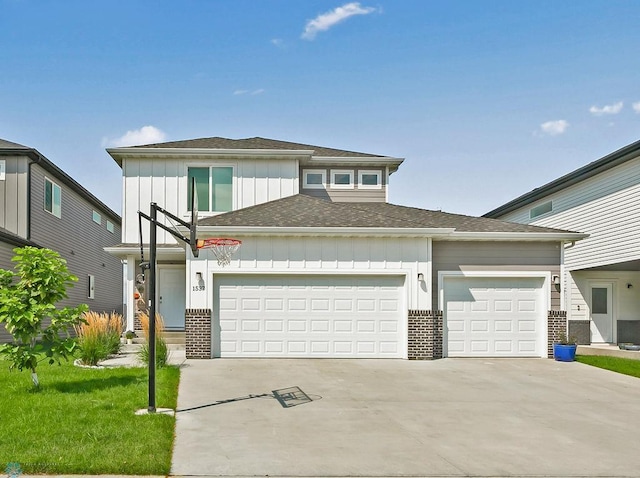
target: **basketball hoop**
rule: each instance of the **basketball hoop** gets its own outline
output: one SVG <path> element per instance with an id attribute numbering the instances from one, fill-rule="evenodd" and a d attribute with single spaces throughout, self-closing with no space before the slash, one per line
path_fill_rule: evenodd
<path id="1" fill-rule="evenodd" d="M 218 264 L 223 267 L 229 265 L 231 257 L 240 247 L 242 242 L 240 240 L 228 238 L 210 238 L 197 241 L 197 249 L 212 249 L 213 252 L 217 259 Z"/>

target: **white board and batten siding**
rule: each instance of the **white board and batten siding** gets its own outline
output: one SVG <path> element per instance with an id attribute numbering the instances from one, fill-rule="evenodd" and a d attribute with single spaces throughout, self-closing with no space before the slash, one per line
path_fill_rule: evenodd
<path id="1" fill-rule="evenodd" d="M 536 202 L 502 216 L 503 220 L 588 233 L 590 237 L 577 242 L 565 250 L 565 266 L 568 271 L 612 264 L 640 259 L 640 242 L 637 238 L 640 234 L 640 158 L 636 158 L 546 197 Z M 528 216 L 531 208 L 552 200 L 553 211 L 532 219 Z"/>
<path id="2" fill-rule="evenodd" d="M 205 160 L 201 159 L 127 159 L 123 160 L 123 229 L 125 235 L 123 243 L 138 243 L 138 210 L 148 214 L 150 202 L 154 202 L 179 217 L 189 220 L 187 197 L 187 168 L 191 166 L 197 167 L 216 166 L 230 166 L 234 168 L 233 189 L 233 209 L 239 209 L 297 194 L 299 186 L 297 161 L 290 159 L 274 159 L 264 160 L 247 158 L 238 160 L 228 159 Z M 161 244 L 172 244 L 177 241 L 169 234 L 159 228 L 157 241 Z M 143 236 L 148 237 L 148 222 L 143 220 Z M 168 226 L 172 224 L 161 214 L 158 218 Z M 205 217 L 207 213 L 201 212 L 200 218 Z"/>

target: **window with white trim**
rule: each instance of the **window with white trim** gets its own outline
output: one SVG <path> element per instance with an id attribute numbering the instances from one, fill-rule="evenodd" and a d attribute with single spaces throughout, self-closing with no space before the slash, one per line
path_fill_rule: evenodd
<path id="1" fill-rule="evenodd" d="M 326 170 L 314 169 L 303 170 L 303 188 L 310 189 L 324 189 L 326 186 Z"/>
<path id="2" fill-rule="evenodd" d="M 115 230 L 114 223 L 110 222 L 112 221 L 107 220 L 106 223 L 106 228 L 108 232 L 113 233 L 114 233 Z"/>
<path id="3" fill-rule="evenodd" d="M 382 189 L 382 172 L 378 170 L 360 170 L 358 173 L 358 189 Z"/>
<path id="4" fill-rule="evenodd" d="M 0 181 L 4 181 L 5 180 L 6 166 L 6 161 L 4 160 L 0 160 Z"/>
<path id="5" fill-rule="evenodd" d="M 233 184 L 234 168 L 230 166 L 213 166 L 211 167 L 188 167 L 187 176 L 188 181 L 187 190 L 187 200 L 188 210 L 191 210 L 191 192 L 193 179 L 195 179 L 196 194 L 198 209 L 201 212 L 227 212 L 233 210 Z"/>
<path id="6" fill-rule="evenodd" d="M 95 276 L 93 275 L 88 275 L 88 286 L 87 297 L 90 299 L 95 299 Z"/>
<path id="7" fill-rule="evenodd" d="M 354 170 L 331 170 L 331 188 L 336 189 L 354 189 Z"/>
<path id="8" fill-rule="evenodd" d="M 92 220 L 96 223 L 100 225 L 102 224 L 101 219 L 101 214 L 98 212 L 94 210 L 93 209 L 92 216 Z"/>
<path id="9" fill-rule="evenodd" d="M 61 188 L 56 184 L 47 178 L 45 178 L 44 191 L 44 209 L 48 212 L 61 219 Z"/>
<path id="10" fill-rule="evenodd" d="M 552 200 L 534 207 L 530 210 L 530 218 L 534 218 L 542 215 L 552 211 Z"/>

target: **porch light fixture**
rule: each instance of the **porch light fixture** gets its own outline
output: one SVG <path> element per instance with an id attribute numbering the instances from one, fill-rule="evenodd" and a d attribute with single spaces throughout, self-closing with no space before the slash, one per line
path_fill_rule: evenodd
<path id="1" fill-rule="evenodd" d="M 197 282 L 201 282 L 203 281 L 203 277 L 201 272 L 196 272 L 196 278 Z"/>
<path id="2" fill-rule="evenodd" d="M 552 281 L 554 285 L 560 285 L 560 276 L 558 275 L 553 275 L 552 277 Z"/>
<path id="3" fill-rule="evenodd" d="M 629 283 L 626 284 L 627 289 L 629 289 L 633 288 L 633 284 Z"/>
<path id="4" fill-rule="evenodd" d="M 424 281 L 424 274 L 420 272 L 421 273 L 418 273 L 417 277 L 420 282 Z"/>

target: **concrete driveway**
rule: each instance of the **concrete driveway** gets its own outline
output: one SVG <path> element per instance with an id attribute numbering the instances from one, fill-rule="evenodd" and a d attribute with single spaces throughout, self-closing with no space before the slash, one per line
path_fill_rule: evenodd
<path id="1" fill-rule="evenodd" d="M 172 475 L 260 476 L 640 476 L 640 380 L 576 363 L 560 363 L 543 359 L 447 359 L 430 362 L 391 360 L 344 360 L 224 359 L 220 360 L 187 360 L 182 372 L 177 417 L 177 431 L 172 470 Z M 271 396 L 271 391 L 297 386 L 314 401 L 285 401 L 286 408 Z"/>

